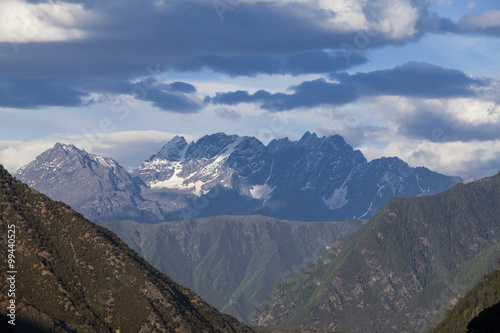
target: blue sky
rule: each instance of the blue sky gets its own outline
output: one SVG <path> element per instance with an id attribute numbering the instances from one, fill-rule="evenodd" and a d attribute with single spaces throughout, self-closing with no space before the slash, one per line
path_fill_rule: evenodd
<path id="1" fill-rule="evenodd" d="M 13 172 L 59 141 L 74 144 L 91 152 L 110 156 L 129 169 L 135 168 L 175 135 L 181 134 L 191 141 L 215 132 L 255 136 L 266 143 L 272 139 L 287 136 L 296 140 L 307 130 L 322 135 L 339 134 L 369 159 L 385 156 L 398 156 L 413 166 L 424 166 L 445 174 L 482 177 L 495 174 L 500 168 L 500 1 L 353 0 L 347 1 L 311 0 L 149 0 L 82 1 L 5 0 L 0 3 L 0 95 L 0 162 Z"/>

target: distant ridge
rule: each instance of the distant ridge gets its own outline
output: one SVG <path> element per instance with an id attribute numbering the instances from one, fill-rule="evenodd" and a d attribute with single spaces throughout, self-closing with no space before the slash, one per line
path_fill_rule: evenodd
<path id="1" fill-rule="evenodd" d="M 355 220 L 332 222 L 303 222 L 279 220 L 262 216 L 237 216 L 231 215 L 189 219 L 151 224 L 128 221 L 96 221 L 113 231 L 132 248 L 154 266 L 177 282 L 192 289 L 207 302 L 223 312 L 234 316 L 240 321 L 250 323 L 257 308 L 274 288 L 287 277 L 295 273 L 306 264 L 311 263 L 327 249 L 338 238 L 352 233 L 363 225 L 363 221 Z"/>
<path id="2" fill-rule="evenodd" d="M 306 132 L 299 141 L 291 141 L 286 138 L 272 140 L 267 146 L 254 137 L 243 137 L 221 133 L 204 136 L 195 142 L 188 143 L 183 137 L 177 136 L 130 174 L 111 159 L 92 155 L 71 146 L 58 145 L 38 156 L 36 160 L 20 169 L 16 177 L 50 197 L 65 202 L 90 219 L 131 220 L 142 222 L 153 222 L 219 215 L 262 215 L 281 219 L 301 221 L 327 221 L 357 218 L 369 219 L 390 197 L 407 197 L 439 193 L 462 180 L 458 178 L 439 174 L 422 167 L 412 168 L 397 157 L 381 158 L 368 162 L 359 150 L 355 150 L 339 135 L 319 137 L 314 133 Z M 67 191 L 75 187 L 80 191 Z"/>

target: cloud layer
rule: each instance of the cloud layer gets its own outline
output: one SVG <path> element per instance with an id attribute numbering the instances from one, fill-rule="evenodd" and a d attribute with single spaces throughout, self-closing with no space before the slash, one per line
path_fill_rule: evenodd
<path id="1" fill-rule="evenodd" d="M 234 105 L 241 103 L 259 103 L 262 108 L 274 111 L 280 111 L 303 107 L 312 107 L 325 104 L 332 105 L 342 105 L 354 102 L 360 98 L 384 95 L 429 98 L 435 98 L 466 97 L 475 95 L 474 88 L 488 86 L 488 80 L 473 78 L 458 70 L 449 69 L 425 63 L 412 62 L 387 70 L 382 70 L 365 73 L 359 73 L 351 75 L 344 73 L 330 75 L 337 82 L 330 82 L 323 79 L 312 81 L 307 81 L 297 86 L 291 87 L 292 94 L 278 93 L 271 93 L 261 90 L 253 94 L 243 91 L 220 93 L 205 101 L 217 104 Z"/>
<path id="2" fill-rule="evenodd" d="M 0 34 L 0 81 L 5 90 L 0 106 L 26 108 L 52 106 L 78 106 L 82 99 L 93 93 L 113 93 L 118 85 L 125 85 L 151 75 L 147 68 L 161 68 L 160 72 L 171 71 L 199 71 L 207 69 L 233 76 L 321 74 L 341 71 L 368 62 L 367 51 L 389 45 L 398 45 L 417 40 L 425 34 L 444 31 L 498 35 L 498 11 L 492 10 L 479 15 L 471 14 L 454 23 L 430 11 L 426 1 L 395 0 L 353 1 L 349 7 L 343 3 L 323 0 L 210 2 L 198 0 L 158 0 L 113 2 L 68 0 L 58 2 L 38 0 L 9 0 L 2 3 L 0 13 L 7 23 L 4 35 Z M 197 112 L 201 107 L 198 99 L 190 93 L 155 88 L 142 100 L 147 100 L 160 109 L 175 112 Z M 293 97 L 308 106 L 307 98 L 299 95 L 312 87 L 326 86 L 326 82 L 304 82 Z M 292 101 L 282 106 L 286 108 L 301 103 Z M 132 95 L 128 86 L 119 92 Z M 279 103 L 270 101 L 270 108 Z M 87 81 L 93 81 L 93 91 Z"/>

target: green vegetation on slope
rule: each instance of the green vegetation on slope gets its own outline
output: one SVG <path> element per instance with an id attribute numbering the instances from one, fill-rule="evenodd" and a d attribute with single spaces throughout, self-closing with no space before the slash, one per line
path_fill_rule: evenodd
<path id="1" fill-rule="evenodd" d="M 496 269 L 483 277 L 474 287 L 465 294 L 451 310 L 448 310 L 444 319 L 429 332 L 432 333 L 464 333 L 468 332 L 467 328 L 469 323 L 481 313 L 483 316 L 492 317 L 488 312 L 492 311 L 497 324 L 499 324 L 500 314 L 498 307 L 500 300 L 500 270 Z M 476 323 L 472 322 L 470 326 L 474 326 L 474 330 L 469 329 L 469 332 L 480 332 L 479 330 L 482 322 Z M 486 308 L 492 308 L 483 313 Z M 485 330 L 482 332 L 491 332 L 491 330 Z"/>
<path id="2" fill-rule="evenodd" d="M 148 332 L 154 331 L 183 332 L 249 332 L 253 330 L 227 315 L 222 314 L 204 302 L 190 290 L 178 285 L 154 268 L 132 250 L 113 233 L 86 220 L 63 203 L 53 201 L 12 178 L 0 165 L 0 233 L 5 236 L 0 239 L 0 249 L 7 252 L 7 230 L 15 225 L 16 245 L 15 257 L 16 281 L 16 321 L 29 324 L 35 331 L 65 332 L 69 331 L 86 332 Z M 0 312 L 4 329 L 7 304 L 11 299 L 7 292 L 8 285 L 2 282 L 0 297 Z M 7 260 L 2 260 L 0 267 L 1 281 L 7 281 Z M 2 258 L 7 258 L 6 253 L 2 253 Z"/>
<path id="3" fill-rule="evenodd" d="M 152 225 L 128 221 L 100 221 L 97 222 L 113 231 L 154 266 L 169 276 L 175 281 L 190 288 L 213 306 L 244 321 L 250 322 L 257 308 L 270 291 L 289 276 L 295 273 L 308 262 L 312 262 L 320 255 L 339 237 L 352 233 L 364 223 L 358 220 L 335 222 L 306 222 L 286 221 L 260 216 L 216 216 L 212 217 L 161 223 Z"/>
<path id="4" fill-rule="evenodd" d="M 500 239 L 500 175 L 464 185 L 460 184 L 438 195 L 403 199 L 391 198 L 374 217 L 355 233 L 336 242 L 328 252 L 317 260 L 315 264 L 304 269 L 274 290 L 255 318 L 260 325 L 279 325 L 300 326 L 317 329 L 356 332 L 380 331 L 385 332 L 414 332 L 429 329 L 453 305 L 457 298 L 476 283 L 481 276 L 487 273 L 500 255 L 498 243 Z"/>

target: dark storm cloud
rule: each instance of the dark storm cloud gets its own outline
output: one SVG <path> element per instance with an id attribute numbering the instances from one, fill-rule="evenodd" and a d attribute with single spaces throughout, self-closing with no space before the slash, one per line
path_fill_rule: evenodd
<path id="1" fill-rule="evenodd" d="M 188 83 L 182 82 L 174 82 L 172 83 L 167 85 L 168 88 L 174 91 L 178 92 L 187 93 L 185 94 L 194 93 L 197 91 L 195 87 L 192 85 Z"/>
<path id="2" fill-rule="evenodd" d="M 22 38 L 0 44 L 0 80 L 6 88 L 0 106 L 7 106 L 25 108 L 43 106 L 81 106 L 81 98 L 94 92 L 131 94 L 130 82 L 146 77 L 156 77 L 182 63 L 193 68 L 211 67 L 231 75 L 253 75 L 257 73 L 314 72 L 348 68 L 347 59 L 343 63 L 339 53 L 327 54 L 321 51 L 303 51 L 338 45 L 339 41 L 351 36 L 343 34 L 328 33 L 318 23 L 326 19 L 325 12 L 302 5 L 242 4 L 221 22 L 211 2 L 170 0 L 163 3 L 159 1 L 128 1 L 124 2 L 70 1 L 84 4 L 85 8 L 99 14 L 96 18 L 85 21 L 78 28 L 86 33 L 85 39 L 56 42 L 29 42 Z M 194 87 L 186 84 L 174 83 L 169 89 L 156 87 L 145 94 L 136 94 L 138 99 L 149 101 L 161 109 L 179 112 L 197 111 L 201 108 L 190 96 L 182 95 L 194 93 Z M 246 56 L 250 51 L 253 55 L 262 51 L 268 54 L 268 65 L 259 57 Z M 358 64 L 367 60 L 360 54 L 352 57 L 352 64 Z M 231 54 L 233 62 L 227 61 L 227 54 Z M 308 20 L 302 15 L 307 12 Z M 378 44 L 389 43 L 381 40 Z M 194 59 L 191 63 L 184 59 Z"/>
<path id="3" fill-rule="evenodd" d="M 23 108 L 36 108 L 46 106 L 64 106 L 68 107 L 81 105 L 81 98 L 88 96 L 88 93 L 80 91 L 69 86 L 65 80 L 42 78 L 6 77 L 0 76 L 0 107 Z"/>
<path id="4" fill-rule="evenodd" d="M 447 142 L 464 142 L 479 141 L 498 140 L 500 131 L 500 121 L 496 121 L 484 123 L 476 123 L 464 121 L 441 110 L 433 110 L 419 109 L 414 114 L 398 120 L 399 124 L 398 132 L 403 135 L 410 138 L 430 140 L 438 143 Z"/>
<path id="5" fill-rule="evenodd" d="M 199 71 L 205 68 L 233 76 L 254 76 L 258 74 L 290 74 L 295 75 L 317 73 L 327 73 L 346 69 L 353 66 L 362 64 L 367 62 L 368 58 L 360 52 L 354 52 L 347 58 L 345 53 L 339 50 L 336 50 L 331 52 L 319 51 L 304 52 L 287 55 L 248 55 L 226 56 L 209 55 L 188 59 L 172 67 L 181 71 Z"/>
<path id="6" fill-rule="evenodd" d="M 217 104 L 233 105 L 241 103 L 260 103 L 262 108 L 275 111 L 289 110 L 300 107 L 309 107 L 326 104 L 335 105 L 342 105 L 353 102 L 360 98 L 373 96 L 384 95 L 430 98 L 445 98 L 461 96 L 471 96 L 475 94 L 471 86 L 487 86 L 488 80 L 471 78 L 459 70 L 448 69 L 430 64 L 413 62 L 390 69 L 350 75 L 346 73 L 331 75 L 337 82 L 329 82 L 323 79 L 304 82 L 297 86 L 291 87 L 293 93 L 289 94 L 281 93 L 270 93 L 262 90 L 253 94 L 243 91 L 220 93 L 211 98 L 207 98 L 206 102 Z"/>
<path id="7" fill-rule="evenodd" d="M 426 33 L 459 30 L 458 25 L 429 11 L 427 1 L 417 0 L 411 2 L 420 15 L 415 25 L 416 33 L 411 37 L 395 39 L 375 31 L 360 31 L 348 32 L 328 28 L 326 23 L 335 14 L 306 3 L 239 2 L 225 13 L 222 21 L 212 1 L 190 0 L 133 0 L 127 1 L 67 0 L 62 2 L 81 4 L 88 11 L 97 15 L 79 22 L 77 28 L 85 34 L 84 39 L 55 42 L 31 42 L 22 38 L 0 44 L 0 80 L 15 93 L 0 101 L 0 106 L 31 107 L 52 105 L 71 106 L 79 105 L 81 98 L 98 91 L 110 93 L 116 90 L 131 90 L 127 85 L 144 77 L 153 76 L 172 70 L 187 71 L 199 71 L 206 68 L 233 76 L 254 76 L 258 74 L 286 74 L 329 73 L 344 70 L 366 62 L 366 54 L 371 49 L 395 44 L 399 45 L 419 39 Z M 366 83 L 363 89 L 353 89 L 354 81 L 359 80 L 363 83 L 366 79 L 356 75 L 342 78 L 341 86 L 321 80 L 306 82 L 293 88 L 294 94 L 270 94 L 263 91 L 253 95 L 243 96 L 243 99 L 262 103 L 265 109 L 285 109 L 322 103 L 341 104 L 350 102 L 363 95 L 377 92 Z M 190 86 L 175 84 L 168 88 L 152 89 L 144 99 L 163 109 L 181 112 L 200 109 L 189 95 L 195 92 Z M 380 14 L 387 10 L 385 2 L 369 2 L 364 9 L 368 18 L 376 24 Z M 464 18 L 462 25 L 472 28 L 477 20 Z M 237 104 L 236 96 L 220 94 L 219 100 L 231 100 Z M 37 84 L 51 81 L 48 86 L 35 89 Z M 99 82 L 93 90 L 88 88 L 88 82 Z M 441 86 L 436 95 L 447 95 Z M 28 0 L 32 3 L 47 3 L 51 1 Z M 456 87 L 450 87 L 450 95 L 457 93 Z M 23 80 L 27 81 L 22 86 L 18 83 Z"/>
<path id="8" fill-rule="evenodd" d="M 220 21 L 212 1 L 171 0 L 167 1 L 134 1 L 70 1 L 81 3 L 90 11 L 96 13 L 96 17 L 79 23 L 78 29 L 85 33 L 85 39 L 60 42 L 0 43 L 0 73 L 20 75 L 25 74 L 53 76 L 111 76 L 121 78 L 133 78 L 143 74 L 147 66 L 155 67 L 159 64 L 163 70 L 177 67 L 186 70 L 196 70 L 205 67 L 235 75 L 254 75 L 258 73 L 304 73 L 329 72 L 365 62 L 366 58 L 359 52 L 386 45 L 409 42 L 412 38 L 397 41 L 382 34 L 371 34 L 368 38 L 365 31 L 345 32 L 325 28 L 325 23 L 330 19 L 332 14 L 310 5 L 298 3 L 277 4 L 273 3 L 242 3 L 224 15 L 224 21 Z M 345 57 L 345 48 L 340 45 L 348 45 L 357 51 L 354 56 Z M 419 5 L 418 9 L 426 16 L 425 6 Z M 363 36 L 363 46 L 355 43 Z M 338 50 L 327 54 L 324 49 Z M 422 17 L 422 22 L 430 19 Z"/>
<path id="9" fill-rule="evenodd" d="M 81 28 L 88 36 L 82 40 L 55 42 L 24 43 L 13 45 L 6 43 L 0 43 L 0 73 L 30 74 L 39 75 L 87 76 L 94 75 L 127 78 L 136 77 L 142 74 L 147 66 L 155 67 L 159 64 L 163 70 L 181 63 L 187 59 L 216 61 L 206 55 L 218 57 L 242 57 L 248 54 L 264 53 L 279 58 L 278 54 L 299 53 L 309 50 L 320 50 L 330 47 L 337 48 L 340 42 L 353 40 L 354 33 L 348 34 L 327 32 L 319 23 L 327 19 L 325 12 L 299 4 L 282 6 L 264 3 L 242 4 L 235 11 L 228 13 L 224 22 L 220 21 L 211 1 L 200 2 L 171 0 L 165 2 L 164 7 L 156 7 L 153 1 L 133 1 L 123 2 L 118 6 L 107 6 L 99 9 L 100 18 Z M 373 42 L 374 46 L 390 43 L 390 41 L 381 39 Z M 195 63 L 187 66 L 202 67 Z M 303 13 L 308 13 L 308 19 L 304 18 Z"/>
<path id="10" fill-rule="evenodd" d="M 190 84 L 182 82 L 162 83 L 152 78 L 133 83 L 116 80 L 107 80 L 88 78 L 81 79 L 63 78 L 35 78 L 9 77 L 0 79 L 0 107 L 25 108 L 36 108 L 46 106 L 78 107 L 84 105 L 82 98 L 88 97 L 90 93 L 113 94 L 123 94 L 130 95 L 139 100 L 151 102 L 155 106 L 161 109 L 173 112 L 185 113 L 198 112 L 203 104 L 190 94 L 195 93 L 197 89 Z"/>
<path id="11" fill-rule="evenodd" d="M 196 92 L 195 87 L 190 84 L 182 82 L 176 82 L 169 84 L 165 84 L 154 81 L 143 80 L 132 85 L 130 92 L 137 99 L 152 102 L 153 105 L 163 110 L 181 113 L 193 113 L 199 111 L 202 105 L 202 102 L 188 95 L 188 94 Z"/>
<path id="12" fill-rule="evenodd" d="M 375 71 L 368 73 L 358 73 L 354 75 L 342 74 L 336 75 L 332 75 L 332 78 L 337 79 L 343 84 L 356 88 L 361 96 L 368 95 L 393 95 L 430 98 L 442 98 L 462 96 L 465 97 L 474 95 L 474 91 L 471 90 L 471 86 L 483 86 L 487 85 L 487 81 L 480 79 L 475 79 L 468 76 L 463 72 L 459 70 L 443 68 L 443 67 L 426 63 L 410 62 L 392 69 Z"/>

